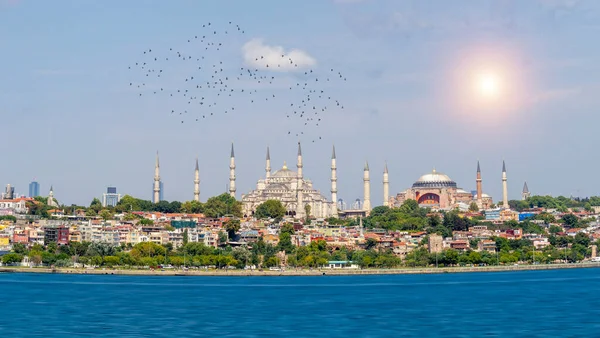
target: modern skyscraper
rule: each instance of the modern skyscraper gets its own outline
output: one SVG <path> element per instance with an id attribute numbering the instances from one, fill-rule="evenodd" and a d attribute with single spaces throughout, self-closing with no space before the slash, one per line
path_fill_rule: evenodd
<path id="1" fill-rule="evenodd" d="M 121 195 L 117 193 L 117 188 L 115 187 L 107 187 L 107 192 L 103 194 L 102 201 L 102 206 L 105 207 L 110 206 L 115 207 L 118 203 L 120 201 Z"/>
<path id="2" fill-rule="evenodd" d="M 40 194 L 39 192 L 40 190 L 40 186 L 38 182 L 34 181 L 32 181 L 29 185 L 29 195 L 27 195 L 31 198 L 34 198 L 41 195 Z"/>

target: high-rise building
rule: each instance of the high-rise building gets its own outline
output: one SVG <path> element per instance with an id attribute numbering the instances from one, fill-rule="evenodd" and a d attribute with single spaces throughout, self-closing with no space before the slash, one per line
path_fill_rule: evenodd
<path id="1" fill-rule="evenodd" d="M 120 201 L 121 195 L 117 193 L 117 188 L 115 187 L 107 187 L 107 192 L 103 194 L 102 201 L 102 206 L 105 207 L 110 206 L 115 207 L 118 203 Z"/>
<path id="2" fill-rule="evenodd" d="M 9 184 L 7 184 L 5 193 L 4 194 L 4 199 L 14 199 L 14 187 L 13 187 Z"/>
<path id="3" fill-rule="evenodd" d="M 38 182 L 36 181 L 32 181 L 29 185 L 29 195 L 27 195 L 31 198 L 34 198 L 38 196 L 40 196 L 40 186 Z"/>

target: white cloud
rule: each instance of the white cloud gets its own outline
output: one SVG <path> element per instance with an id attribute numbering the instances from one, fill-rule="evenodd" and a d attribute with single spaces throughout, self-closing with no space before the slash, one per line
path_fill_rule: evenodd
<path id="1" fill-rule="evenodd" d="M 294 49 L 287 51 L 281 46 L 271 46 L 264 44 L 262 39 L 252 39 L 245 44 L 242 48 L 243 57 L 246 65 L 262 69 L 268 69 L 274 71 L 279 71 L 283 72 L 299 70 L 316 64 L 316 60 L 304 51 L 298 49 Z"/>

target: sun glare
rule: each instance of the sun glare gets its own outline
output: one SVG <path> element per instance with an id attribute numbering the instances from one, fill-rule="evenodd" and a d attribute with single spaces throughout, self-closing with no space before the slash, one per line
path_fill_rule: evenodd
<path id="1" fill-rule="evenodd" d="M 500 86 L 498 76 L 494 74 L 482 74 L 477 81 L 477 88 L 480 94 L 481 95 L 486 98 L 496 98 L 500 93 Z"/>

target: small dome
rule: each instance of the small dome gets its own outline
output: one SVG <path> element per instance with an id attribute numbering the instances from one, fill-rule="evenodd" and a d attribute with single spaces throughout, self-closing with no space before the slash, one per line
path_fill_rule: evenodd
<path id="1" fill-rule="evenodd" d="M 449 187 L 456 187 L 456 183 L 449 178 L 450 177 L 433 169 L 434 170 L 430 173 L 422 176 L 413 184 L 413 188 L 428 188 Z"/>

